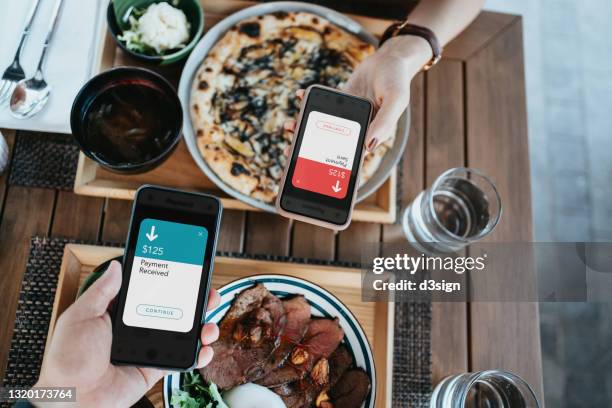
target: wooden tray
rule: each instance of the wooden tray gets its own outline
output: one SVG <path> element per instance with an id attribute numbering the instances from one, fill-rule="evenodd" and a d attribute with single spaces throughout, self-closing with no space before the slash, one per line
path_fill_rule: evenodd
<path id="1" fill-rule="evenodd" d="M 252 211 L 260 210 L 227 195 L 204 175 L 192 158 L 182 140 L 177 149 L 165 163 L 152 171 L 138 175 L 120 175 L 106 171 L 94 162 L 80 153 L 74 188 L 76 194 L 132 200 L 137 188 L 144 184 L 155 184 L 212 193 L 221 199 L 225 208 Z M 388 179 L 375 193 L 356 205 L 353 215 L 353 220 L 380 223 L 394 223 L 396 219 L 396 170 L 394 169 Z M 103 26 L 101 50 L 98 54 L 99 60 L 96 64 L 99 72 L 118 66 L 143 66 L 154 70 L 167 78 L 176 86 L 180 78 L 182 66 L 179 64 L 167 67 L 161 67 L 148 65 L 129 56 L 117 47 L 109 32 Z M 228 15 L 256 3 L 251 1 L 235 0 L 200 0 L 204 10 L 206 30 Z M 390 21 L 361 16 L 349 15 L 377 36 L 387 27 Z"/>
<path id="2" fill-rule="evenodd" d="M 216 257 L 212 285 L 217 288 L 231 281 L 251 275 L 270 274 L 283 274 L 305 279 L 322 286 L 340 299 L 353 313 L 357 318 L 367 336 L 372 347 L 378 381 L 376 407 L 391 407 L 392 368 L 393 364 L 394 304 L 389 302 L 361 302 L 361 271 L 356 269 L 337 267 L 254 260 L 223 257 Z M 64 251 L 47 339 L 47 347 L 52 335 L 57 318 L 76 298 L 79 287 L 87 275 L 98 265 L 123 253 L 123 249 L 88 245 L 67 244 Z M 157 408 L 163 408 L 162 381 L 159 381 L 146 395 Z"/>

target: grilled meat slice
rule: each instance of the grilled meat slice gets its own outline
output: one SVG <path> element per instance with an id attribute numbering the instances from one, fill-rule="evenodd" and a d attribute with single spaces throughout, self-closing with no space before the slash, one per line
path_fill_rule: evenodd
<path id="1" fill-rule="evenodd" d="M 301 295 L 285 299 L 282 301 L 286 317 L 286 322 L 284 331 L 280 339 L 280 345 L 272 354 L 264 366 L 261 374 L 261 378 L 267 377 L 271 373 L 279 368 L 286 360 L 296 345 L 300 344 L 305 334 L 311 319 L 311 310 L 310 306 L 303 296 Z"/>
<path id="2" fill-rule="evenodd" d="M 323 383 L 317 381 L 318 377 L 314 374 L 314 370 L 306 377 L 289 384 L 285 384 L 272 389 L 275 392 L 282 398 L 287 408 L 309 408 L 315 405 L 317 399 L 329 401 L 329 391 L 353 365 L 353 359 L 347 348 L 342 344 L 326 359 L 329 369 L 328 381 Z M 323 359 L 323 357 L 315 366 Z"/>
<path id="3" fill-rule="evenodd" d="M 330 390 L 328 394 L 334 408 L 351 408 L 360 407 L 365 400 L 370 390 L 370 379 L 363 369 L 359 368 L 355 368 L 345 372 L 339 380 Z"/>
<path id="4" fill-rule="evenodd" d="M 212 345 L 215 354 L 211 363 L 200 371 L 206 381 L 215 383 L 221 389 L 228 389 L 256 378 L 260 377 L 264 365 L 278 346 L 285 327 L 286 320 L 282 302 L 268 291 L 261 283 L 244 290 L 237 295 L 229 310 L 219 324 L 220 330 L 219 340 Z"/>
<path id="5" fill-rule="evenodd" d="M 338 346 L 344 337 L 344 333 L 337 319 L 316 318 L 311 320 L 308 327 L 301 344 L 297 345 L 283 365 L 266 376 L 257 381 L 258 384 L 269 387 L 277 387 L 284 384 L 294 382 L 305 377 L 310 372 L 317 361 L 322 357 L 327 358 Z"/>
<path id="6" fill-rule="evenodd" d="M 353 366 L 353 358 L 351 354 L 348 350 L 345 345 L 341 344 L 329 357 L 330 374 L 330 381 L 329 379 L 330 387 L 334 386 L 346 371 Z"/>

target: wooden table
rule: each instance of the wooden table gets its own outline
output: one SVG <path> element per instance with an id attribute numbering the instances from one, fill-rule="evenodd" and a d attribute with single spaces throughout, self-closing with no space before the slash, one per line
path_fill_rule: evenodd
<path id="1" fill-rule="evenodd" d="M 410 137 L 403 162 L 402 205 L 406 205 L 448 167 L 465 166 L 481 169 L 496 181 L 504 206 L 502 221 L 489 240 L 501 242 L 532 241 L 532 221 L 521 17 L 484 11 L 469 28 L 446 48 L 444 61 L 427 73 L 418 75 L 412 83 L 412 121 Z M 124 243 L 128 225 L 131 202 L 127 201 L 80 196 L 73 193 L 46 189 L 8 186 L 5 174 L 0 180 L 0 298 L 3 304 L 0 314 L 0 377 L 4 375 L 21 281 L 26 263 L 30 237 L 36 234 Z M 507 369 L 525 377 L 542 401 L 542 386 L 538 305 L 533 303 L 478 303 L 433 303 L 432 327 L 433 383 L 452 373 L 495 368 Z M 330 231 L 268 214 L 231 210 L 224 214 L 219 250 L 315 258 L 360 261 L 360 242 L 396 242 L 404 239 L 400 226 L 353 222 L 347 231 L 337 234 Z M 11 146 L 19 135 L 11 131 L 4 131 Z M 534 270 L 533 260 L 524 259 L 519 267 Z M 473 279 L 471 286 L 482 291 L 487 283 Z M 530 289 L 535 285 L 535 279 L 519 283 Z"/>

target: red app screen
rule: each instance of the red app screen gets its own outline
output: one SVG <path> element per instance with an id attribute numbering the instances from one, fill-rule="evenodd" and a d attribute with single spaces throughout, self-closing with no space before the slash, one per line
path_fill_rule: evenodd
<path id="1" fill-rule="evenodd" d="M 316 111 L 311 111 L 307 119 L 306 125 L 292 179 L 292 183 L 294 187 L 341 199 L 346 197 L 353 165 L 353 161 L 358 143 L 361 125 L 357 122 Z"/>

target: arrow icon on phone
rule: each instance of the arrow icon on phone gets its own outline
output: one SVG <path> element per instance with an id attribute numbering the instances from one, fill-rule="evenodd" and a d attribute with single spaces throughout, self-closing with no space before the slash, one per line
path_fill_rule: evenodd
<path id="1" fill-rule="evenodd" d="M 151 230 L 150 232 L 145 234 L 149 241 L 154 241 L 158 236 L 159 235 L 155 234 L 155 225 L 151 226 Z"/>
<path id="2" fill-rule="evenodd" d="M 342 190 L 342 189 L 339 184 L 339 180 L 337 180 L 335 185 L 332 185 L 332 190 L 336 193 L 337 193 Z"/>

